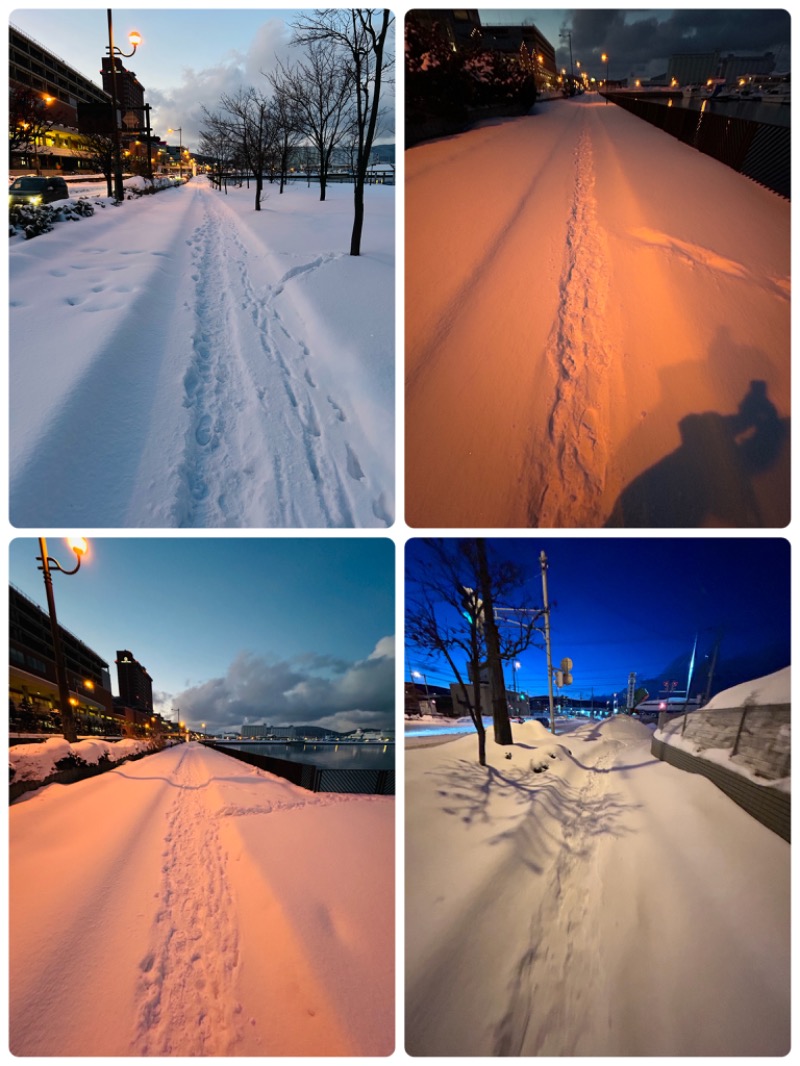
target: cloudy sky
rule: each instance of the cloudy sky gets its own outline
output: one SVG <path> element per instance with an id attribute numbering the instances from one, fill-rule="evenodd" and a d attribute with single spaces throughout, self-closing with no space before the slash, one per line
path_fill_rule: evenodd
<path id="1" fill-rule="evenodd" d="M 292 26 L 302 11 L 275 8 L 226 9 L 182 7 L 172 3 L 167 10 L 113 8 L 114 45 L 128 53 L 127 34 L 135 28 L 144 38 L 134 57 L 122 61 L 127 69 L 134 71 L 146 91 L 145 99 L 152 106 L 151 119 L 155 133 L 172 143 L 176 140 L 166 130 L 182 128 L 182 143 L 197 152 L 204 105 L 211 110 L 216 109 L 221 95 L 251 85 L 261 88 L 268 96 L 269 85 L 261 72 L 273 69 L 277 58 L 286 63 L 299 54 L 291 44 Z M 86 77 L 101 87 L 100 66 L 109 44 L 106 8 L 64 8 L 49 5 L 47 9 L 17 8 L 10 15 L 10 23 L 30 35 Z M 389 84 L 385 98 L 387 106 L 394 97 Z"/>
<path id="2" fill-rule="evenodd" d="M 90 541 L 90 552 L 76 576 L 53 575 L 59 622 L 109 663 L 113 692 L 117 695 L 116 650 L 129 649 L 150 673 L 160 709 L 167 713 L 174 707 L 191 726 L 205 722 L 212 731 L 263 719 L 278 724 L 315 724 L 343 731 L 359 727 L 391 727 L 394 723 L 395 665 L 394 546 L 388 539 L 328 538 L 97 538 Z M 37 562 L 38 540 L 20 538 L 10 544 L 10 580 L 40 606 L 46 607 L 44 584 Z M 49 552 L 67 566 L 72 555 L 62 539 L 49 539 Z"/>
<path id="3" fill-rule="evenodd" d="M 566 38 L 560 39 L 560 31 L 571 31 L 573 61 L 580 60 L 583 68 L 598 78 L 605 75 L 605 66 L 599 58 L 605 52 L 609 57 L 609 77 L 648 76 L 666 72 L 669 55 L 683 52 L 729 52 L 754 55 L 772 51 L 776 54 L 778 70 L 790 70 L 790 19 L 787 11 L 776 8 L 723 8 L 646 9 L 622 8 L 569 10 L 565 9 L 479 9 L 483 24 L 533 22 L 557 49 L 557 66 L 569 68 L 569 50 Z"/>

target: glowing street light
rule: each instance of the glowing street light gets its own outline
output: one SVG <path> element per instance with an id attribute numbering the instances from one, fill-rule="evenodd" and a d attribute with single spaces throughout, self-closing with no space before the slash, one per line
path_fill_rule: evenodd
<path id="1" fill-rule="evenodd" d="M 605 84 L 606 91 L 606 98 L 605 102 L 608 103 L 608 91 L 609 71 L 608 67 L 609 61 L 608 55 L 604 52 L 601 56 L 601 60 L 606 63 L 606 86 Z"/>
<path id="2" fill-rule="evenodd" d="M 179 151 L 178 155 L 179 163 L 179 177 L 182 181 L 182 126 L 177 128 L 168 128 L 168 133 L 178 132 L 179 136 Z"/>
<path id="3" fill-rule="evenodd" d="M 39 537 L 40 555 L 36 557 L 41 563 L 40 569 L 43 573 L 49 612 L 57 682 L 59 693 L 59 708 L 61 716 L 62 732 L 65 740 L 70 743 L 77 742 L 77 732 L 73 709 L 77 702 L 72 700 L 69 695 L 66 671 L 56 611 L 52 580 L 52 571 L 56 570 L 68 575 L 73 575 L 80 569 L 82 557 L 87 553 L 88 548 L 87 541 L 83 538 L 72 539 L 67 542 L 77 558 L 74 569 L 66 569 L 54 558 L 48 555 L 46 539 Z"/>
<path id="4" fill-rule="evenodd" d="M 113 118 L 112 122 L 114 142 L 115 174 L 115 200 L 120 203 L 124 198 L 124 193 L 118 124 L 117 119 L 118 102 L 116 78 L 117 57 L 129 58 L 134 55 L 142 40 L 141 35 L 136 30 L 129 32 L 128 39 L 133 51 L 124 54 L 114 43 L 113 31 L 112 10 L 107 8 L 107 18 L 109 43 L 107 47 L 110 61 Z"/>

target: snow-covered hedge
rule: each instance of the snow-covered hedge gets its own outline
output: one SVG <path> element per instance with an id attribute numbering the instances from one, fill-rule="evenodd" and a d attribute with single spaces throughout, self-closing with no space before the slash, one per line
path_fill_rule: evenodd
<path id="1" fill-rule="evenodd" d="M 112 742 L 99 739 L 85 739 L 71 744 L 61 736 L 53 736 L 42 742 L 16 745 L 9 749 L 9 764 L 11 797 L 12 801 L 24 792 L 56 781 L 64 783 L 102 772 L 123 761 L 141 757 L 160 749 L 162 745 L 156 741 L 144 739 L 124 739 Z"/>
<path id="2" fill-rule="evenodd" d="M 94 205 L 88 200 L 82 198 L 75 201 L 66 200 L 60 203 L 37 205 L 14 205 L 9 210 L 9 228 L 11 237 L 21 233 L 27 240 L 52 230 L 56 222 L 76 221 L 84 217 L 91 217 L 94 213 Z"/>
<path id="3" fill-rule="evenodd" d="M 93 197 L 90 199 L 82 197 L 75 200 L 65 200 L 50 204 L 35 205 L 29 204 L 12 206 L 9 210 L 9 237 L 23 235 L 27 240 L 51 231 L 56 223 L 66 221 L 77 221 L 83 218 L 92 216 L 97 208 L 104 208 L 117 202 L 112 198 Z M 145 179 L 129 183 L 124 187 L 124 200 L 132 200 L 174 187 L 178 183 L 175 178 L 157 177 L 151 182 Z"/>

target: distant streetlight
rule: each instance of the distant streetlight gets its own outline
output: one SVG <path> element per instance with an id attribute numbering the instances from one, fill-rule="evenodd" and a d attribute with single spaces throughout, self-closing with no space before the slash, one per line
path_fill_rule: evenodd
<path id="1" fill-rule="evenodd" d="M 420 677 L 423 679 L 425 687 L 426 698 L 429 714 L 431 709 L 431 704 L 427 680 L 425 674 L 420 672 L 416 670 L 411 671 L 413 677 Z"/>
<path id="2" fill-rule="evenodd" d="M 142 40 L 141 35 L 136 30 L 129 32 L 128 39 L 133 51 L 126 53 L 114 45 L 112 13 L 112 9 L 107 9 L 107 16 L 109 43 L 107 49 L 110 59 L 110 63 L 112 94 L 112 121 L 114 145 L 115 175 L 115 200 L 119 202 L 124 199 L 124 192 L 120 149 L 119 130 L 117 118 L 118 101 L 116 79 L 116 64 L 118 56 L 127 58 L 134 55 Z"/>
<path id="3" fill-rule="evenodd" d="M 88 549 L 87 541 L 82 538 L 68 540 L 68 544 L 76 556 L 76 566 L 70 570 L 61 566 L 56 559 L 49 556 L 47 549 L 46 539 L 42 537 L 39 541 L 41 555 L 36 557 L 42 564 L 38 569 L 42 569 L 46 591 L 50 621 L 57 682 L 59 693 L 59 705 L 63 737 L 70 743 L 77 742 L 77 730 L 68 689 L 67 678 L 56 611 L 52 580 L 52 571 L 56 570 L 68 575 L 76 574 L 81 564 L 81 559 Z"/>
<path id="4" fill-rule="evenodd" d="M 178 157 L 179 161 L 179 179 L 182 179 L 182 126 L 177 128 L 168 128 L 168 133 L 179 132 L 179 153 Z"/>
<path id="5" fill-rule="evenodd" d="M 606 97 L 605 102 L 608 103 L 609 79 L 609 70 L 608 66 L 609 60 L 608 54 L 604 53 L 601 55 L 601 59 L 606 65 L 606 83 L 605 87 L 606 91 Z"/>

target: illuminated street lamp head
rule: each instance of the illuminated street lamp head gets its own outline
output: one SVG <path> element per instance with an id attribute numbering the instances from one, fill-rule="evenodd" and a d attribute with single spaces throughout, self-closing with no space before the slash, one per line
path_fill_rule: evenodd
<path id="1" fill-rule="evenodd" d="M 135 52 L 137 48 L 142 42 L 142 37 L 140 33 L 136 30 L 132 30 L 128 36 L 129 42 Z"/>
<path id="2" fill-rule="evenodd" d="M 601 54 L 601 61 L 606 62 L 608 61 L 608 57 L 606 53 Z"/>
<path id="3" fill-rule="evenodd" d="M 68 538 L 67 542 L 70 548 L 80 560 L 88 551 L 88 541 L 84 538 Z"/>

